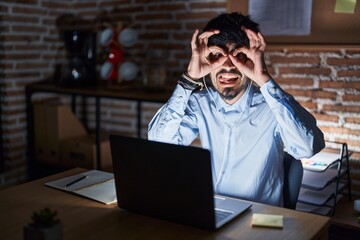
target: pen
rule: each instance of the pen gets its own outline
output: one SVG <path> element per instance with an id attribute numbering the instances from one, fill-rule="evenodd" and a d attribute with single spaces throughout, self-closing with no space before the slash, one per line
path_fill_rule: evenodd
<path id="1" fill-rule="evenodd" d="M 70 182 L 64 186 L 65 188 L 69 187 L 78 182 L 88 177 L 85 175 L 83 176 L 82 176 L 78 178 L 73 181 Z"/>

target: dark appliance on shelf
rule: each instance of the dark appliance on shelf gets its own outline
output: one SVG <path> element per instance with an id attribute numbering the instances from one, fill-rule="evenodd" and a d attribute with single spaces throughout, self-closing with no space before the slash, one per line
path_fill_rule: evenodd
<path id="1" fill-rule="evenodd" d="M 61 76 L 60 81 L 61 85 L 68 86 L 75 86 L 75 87 L 96 85 L 96 33 L 92 31 L 78 30 L 67 30 L 63 32 L 63 39 L 65 43 L 67 59 L 67 63 L 62 66 Z"/>

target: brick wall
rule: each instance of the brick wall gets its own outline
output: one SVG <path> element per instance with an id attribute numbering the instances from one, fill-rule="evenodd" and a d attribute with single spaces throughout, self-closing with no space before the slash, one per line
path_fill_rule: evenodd
<path id="1" fill-rule="evenodd" d="M 194 28 L 202 28 L 208 19 L 226 11 L 226 0 L 214 1 L 195 0 L 185 1 L 137 0 L 90 0 L 86 1 L 76 0 L 69 1 L 21 0 L 17 1 L 3 0 L 0 4 L 0 42 L 0 72 L 2 88 L 2 100 L 1 105 L 3 113 L 2 119 L 5 166 L 6 170 L 0 178 L 3 183 L 16 183 L 26 180 L 26 123 L 24 85 L 52 76 L 55 65 L 64 62 L 65 52 L 56 27 L 56 19 L 66 13 L 72 13 L 97 25 L 100 20 L 106 19 L 112 22 L 123 21 L 130 24 L 139 32 L 139 40 L 135 47 L 127 50 L 127 54 L 140 65 L 143 63 L 148 49 L 166 49 L 169 57 L 163 61 L 167 63 L 169 72 L 168 83 L 172 85 L 187 65 L 190 54 L 190 41 Z M 354 152 L 352 156 L 352 175 L 355 192 L 360 193 L 360 50 L 360 46 L 270 46 L 265 57 L 273 77 L 305 107 L 314 114 L 327 140 L 347 142 L 350 150 Z M 102 127 L 108 131 L 119 131 L 134 136 L 136 127 L 135 116 L 136 107 L 133 102 L 103 100 Z M 145 134 L 147 124 L 160 105 L 147 103 L 142 106 L 144 112 L 142 126 Z M 94 109 L 90 107 L 89 127 L 94 127 Z M 89 99 L 90 106 L 93 100 Z"/>

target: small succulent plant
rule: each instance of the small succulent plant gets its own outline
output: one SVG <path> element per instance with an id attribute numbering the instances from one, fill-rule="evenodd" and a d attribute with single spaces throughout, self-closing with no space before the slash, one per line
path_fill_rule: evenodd
<path id="1" fill-rule="evenodd" d="M 60 220 L 56 218 L 57 214 L 57 211 L 52 211 L 52 210 L 48 208 L 41 209 L 43 210 L 33 212 L 32 216 L 31 217 L 32 221 L 31 225 L 38 228 L 47 228 L 51 227 L 60 222 Z"/>

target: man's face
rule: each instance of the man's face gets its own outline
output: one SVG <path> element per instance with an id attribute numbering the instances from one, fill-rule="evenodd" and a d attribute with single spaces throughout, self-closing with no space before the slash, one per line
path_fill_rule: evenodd
<path id="1" fill-rule="evenodd" d="M 210 73 L 211 80 L 214 87 L 225 101 L 230 104 L 232 104 L 238 100 L 242 95 L 247 87 L 250 81 L 241 71 L 241 69 L 237 69 L 233 64 L 228 56 L 227 59 L 222 66 L 216 69 Z M 218 60 L 222 56 L 227 56 L 234 53 L 233 52 L 236 46 L 235 44 L 227 44 L 226 49 L 216 46 L 209 46 L 210 53 L 209 58 L 210 61 L 214 61 Z M 236 57 L 244 63 L 249 64 L 246 55 L 240 52 Z"/>

